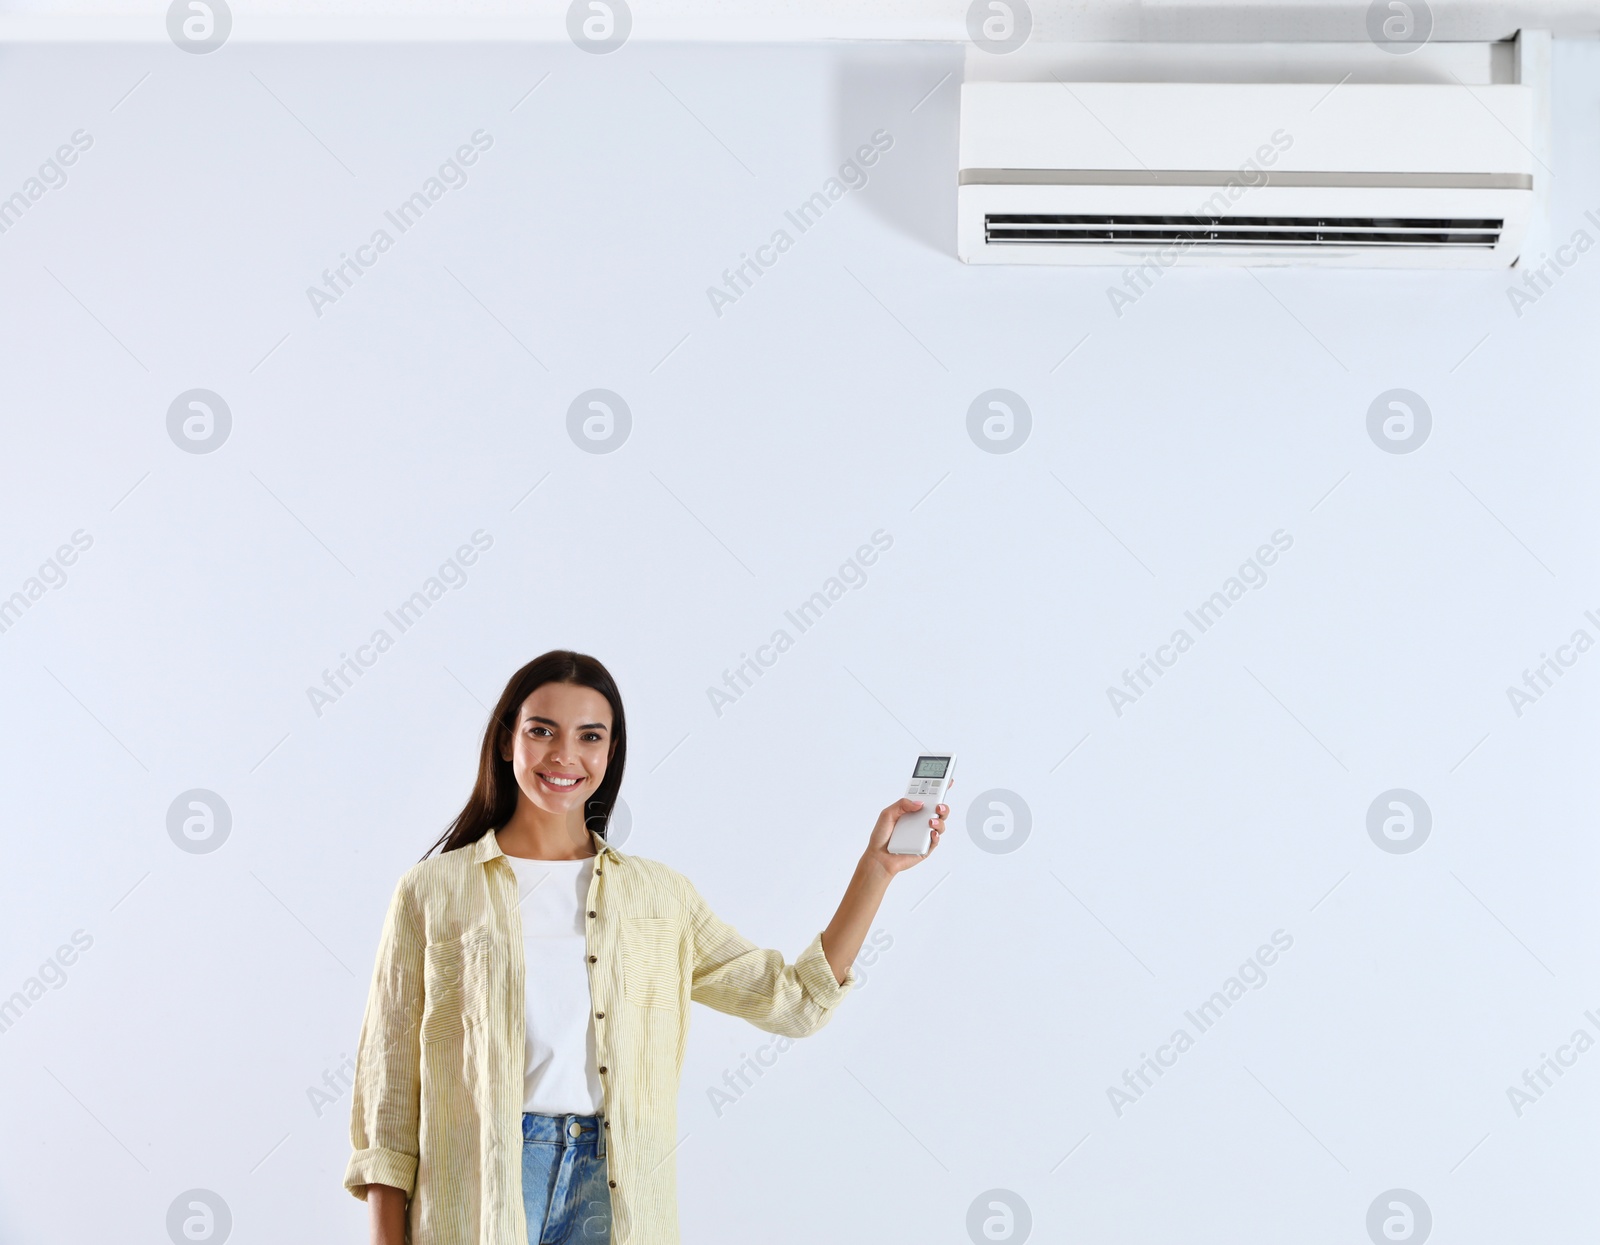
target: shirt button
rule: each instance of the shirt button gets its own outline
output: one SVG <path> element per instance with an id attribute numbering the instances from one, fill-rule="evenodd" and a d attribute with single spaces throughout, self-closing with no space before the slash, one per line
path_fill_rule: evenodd
<path id="1" fill-rule="evenodd" d="M 589 958 L 589 963 L 597 963 L 597 957 L 592 954 Z"/>
<path id="2" fill-rule="evenodd" d="M 606 1014 L 602 1011 L 596 1013 L 596 1019 L 604 1019 L 605 1015 Z"/>
<path id="3" fill-rule="evenodd" d="M 587 913 L 590 918 L 594 918 L 597 916 L 597 912 L 595 910 L 591 910 Z"/>
<path id="4" fill-rule="evenodd" d="M 609 1183 L 609 1187 L 613 1189 L 617 1187 L 616 1181 L 610 1179 Z"/>
<path id="5" fill-rule="evenodd" d="M 601 1065 L 598 1070 L 601 1075 L 606 1074 L 608 1067 Z"/>

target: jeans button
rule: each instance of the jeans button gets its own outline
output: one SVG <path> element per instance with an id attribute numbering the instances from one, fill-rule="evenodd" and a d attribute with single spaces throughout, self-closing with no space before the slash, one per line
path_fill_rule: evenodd
<path id="1" fill-rule="evenodd" d="M 573 1121 L 569 1123 L 569 1134 L 574 1138 L 581 1136 L 581 1127 L 577 1121 Z"/>

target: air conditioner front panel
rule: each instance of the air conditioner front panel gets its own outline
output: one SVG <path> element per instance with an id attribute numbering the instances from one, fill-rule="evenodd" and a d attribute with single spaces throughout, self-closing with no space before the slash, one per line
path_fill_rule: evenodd
<path id="1" fill-rule="evenodd" d="M 1283 170 L 1334 171 L 1459 171 L 1469 169 L 1530 174 L 1536 167 L 1531 147 L 1532 89 L 1522 85 L 1111 83 L 968 82 L 961 87 L 960 168 L 1016 168 L 1237 169 L 1252 164 Z"/>
<path id="2" fill-rule="evenodd" d="M 1177 263 L 1315 264 L 1382 267 L 1506 267 L 1516 260 L 1532 213 L 1537 179 L 1547 175 L 1533 155 L 1533 92 L 1523 85 L 1219 83 L 1054 83 L 977 81 L 962 85 L 957 250 L 970 263 L 1126 264 L 1166 245 Z"/>

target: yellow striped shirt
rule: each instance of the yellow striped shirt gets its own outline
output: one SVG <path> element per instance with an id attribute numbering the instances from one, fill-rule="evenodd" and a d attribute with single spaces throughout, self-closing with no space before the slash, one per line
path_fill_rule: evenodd
<path id="1" fill-rule="evenodd" d="M 407 1190 L 411 1245 L 527 1245 L 521 1178 L 525 1007 L 524 950 L 516 878 L 492 831 L 477 842 L 417 864 L 400 879 L 384 924 L 358 1046 L 351 1118 L 352 1154 L 343 1183 L 359 1199 L 373 1182 Z M 658 862 L 623 854 L 593 834 L 597 857 L 585 907 L 586 950 L 604 1106 L 614 1245 L 676 1245 L 676 1105 L 692 1000 L 746 1019 L 767 1032 L 800 1038 L 821 1028 L 856 980 L 853 968 L 839 985 L 815 936 L 792 966 L 777 951 L 760 949 L 715 915 L 685 877 Z"/>

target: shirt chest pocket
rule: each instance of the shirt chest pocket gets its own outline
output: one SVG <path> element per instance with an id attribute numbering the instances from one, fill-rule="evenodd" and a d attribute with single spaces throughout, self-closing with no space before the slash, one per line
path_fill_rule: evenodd
<path id="1" fill-rule="evenodd" d="M 476 929 L 456 938 L 427 944 L 424 951 L 424 1007 L 421 1025 L 421 1041 L 430 1042 L 461 1034 L 466 1029 L 487 1019 L 492 966 L 490 937 L 487 929 Z"/>
<path id="2" fill-rule="evenodd" d="M 626 918 L 622 925 L 620 943 L 624 995 L 629 1002 L 643 1007 L 678 1008 L 680 1001 L 679 931 L 677 922 L 664 918 Z"/>

